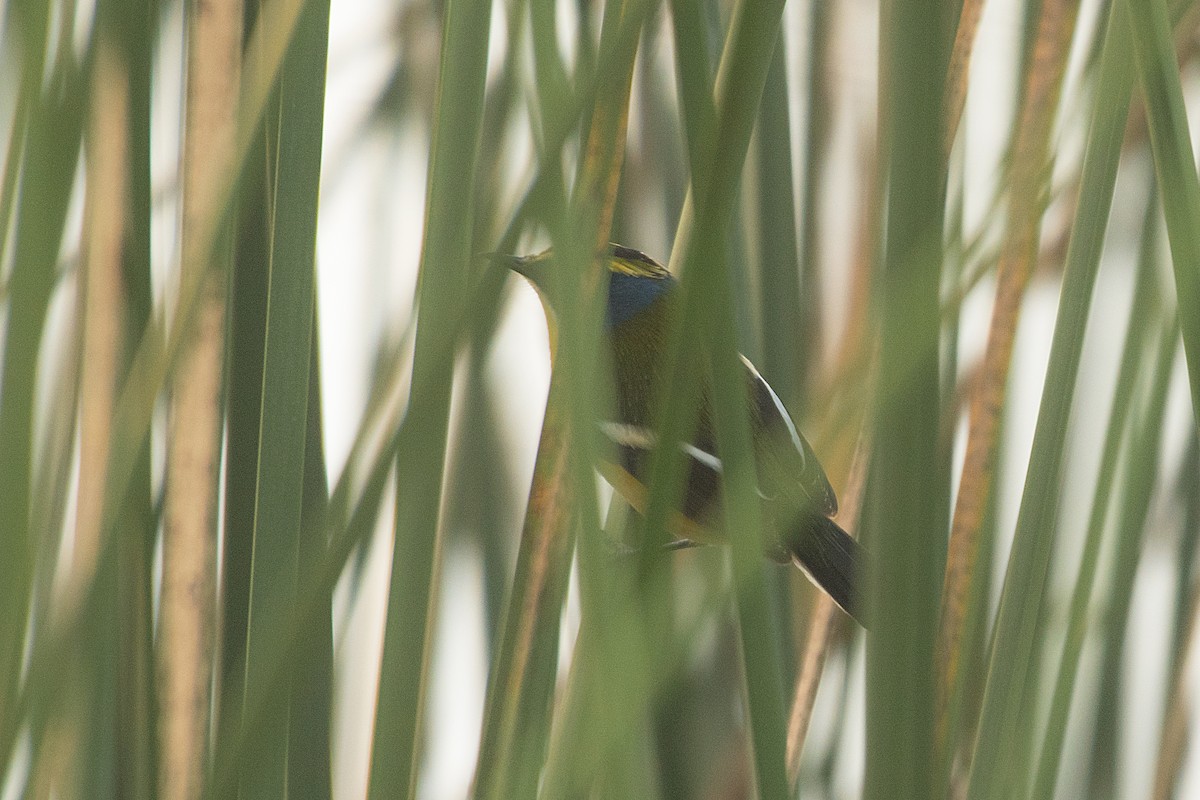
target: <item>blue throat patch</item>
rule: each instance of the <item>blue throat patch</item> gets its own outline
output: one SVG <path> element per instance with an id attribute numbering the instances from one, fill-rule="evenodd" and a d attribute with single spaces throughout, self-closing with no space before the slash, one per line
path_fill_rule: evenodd
<path id="1" fill-rule="evenodd" d="M 611 272 L 606 317 L 606 330 L 611 330 L 644 310 L 660 296 L 673 288 L 675 283 L 675 277 L 655 278 L 630 275 L 618 272 Z"/>

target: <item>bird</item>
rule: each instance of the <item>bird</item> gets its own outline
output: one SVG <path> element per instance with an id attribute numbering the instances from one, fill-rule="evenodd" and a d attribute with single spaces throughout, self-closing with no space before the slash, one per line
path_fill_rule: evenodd
<path id="1" fill-rule="evenodd" d="M 869 560 L 867 550 L 832 519 L 838 511 L 837 497 L 813 449 L 796 426 L 780 398 L 749 360 L 741 355 L 741 367 L 746 382 L 760 496 L 764 513 L 764 554 L 776 562 L 795 564 L 847 614 L 866 628 L 862 591 Z M 598 465 L 600 473 L 634 510 L 644 514 L 648 493 L 645 482 L 657 436 L 653 428 L 666 378 L 668 338 L 674 316 L 679 310 L 678 280 L 667 268 L 639 250 L 612 243 L 602 256 L 609 270 L 602 336 L 611 356 L 615 394 L 613 419 L 600 421 L 599 430 L 611 443 L 612 458 Z M 682 446 L 687 463 L 684 497 L 668 528 L 679 545 L 720 541 L 722 464 L 719 457 L 706 377 L 697 382 L 700 391 L 698 420 L 693 435 Z M 556 265 L 552 249 L 528 256 L 490 255 L 529 281 L 540 295 L 554 329 L 553 313 L 568 282 L 551 277 Z"/>

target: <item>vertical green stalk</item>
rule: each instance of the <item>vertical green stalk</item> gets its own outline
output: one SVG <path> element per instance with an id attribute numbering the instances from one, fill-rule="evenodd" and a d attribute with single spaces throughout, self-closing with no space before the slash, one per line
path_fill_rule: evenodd
<path id="1" fill-rule="evenodd" d="M 271 199 L 266 321 L 264 337 L 253 544 L 244 692 L 248 698 L 269 698 L 266 713 L 245 754 L 241 790 L 246 797 L 329 797 L 328 742 L 314 747 L 307 736 L 318 731 L 291 730 L 293 679 L 306 673 L 305 663 L 291 665 L 286 680 L 274 680 L 270 670 L 269 633 L 283 626 L 296 600 L 304 505 L 314 318 L 315 240 L 321 157 L 325 74 L 329 11 L 327 2 L 307 2 L 301 13 L 280 74 L 278 123 Z M 301 752 L 290 753 L 289 740 L 299 743 Z"/>
<path id="2" fill-rule="evenodd" d="M 558 116 L 571 93 L 568 78 L 558 48 L 556 36 L 557 4 L 554 0 L 530 0 L 530 17 L 533 55 L 540 114 L 544 117 L 542 129 L 553 129 L 564 122 Z"/>
<path id="3" fill-rule="evenodd" d="M 777 42 L 782 3 L 771 2 L 750 7 L 746 2 L 735 6 L 716 82 L 716 123 L 712 147 L 699 162 L 681 221 L 672 262 L 695 291 L 683 294 L 682 326 L 701 308 L 710 321 L 697 327 L 706 333 L 713 374 L 713 408 L 719 448 L 724 468 L 723 499 L 725 522 L 733 548 L 735 592 L 757 788 L 761 798 L 788 797 L 785 754 L 784 700 L 773 611 L 766 589 L 757 534 L 762 522 L 756 486 L 756 474 L 746 409 L 746 390 L 737 355 L 736 330 L 731 292 L 734 283 L 725 257 L 735 198 L 752 131 Z M 661 441 L 668 446 L 675 439 L 664 432 Z M 672 338 L 675 353 L 681 353 L 677 338 Z M 669 396 L 667 404 L 681 402 Z"/>
<path id="4" fill-rule="evenodd" d="M 14 712 L 21 676 L 36 546 L 30 523 L 34 391 L 46 314 L 56 278 L 56 266 L 80 143 L 83 101 L 83 80 L 76 67 L 57 65 L 44 92 L 41 88 L 48 10 L 42 3 L 28 3 L 14 11 L 13 19 L 19 23 L 26 57 L 22 66 L 22 90 L 30 99 L 29 128 L 20 169 L 25 177 L 18 194 L 0 378 L 0 507 L 4 509 L 0 538 L 7 544 L 0 565 L 0 742 L 11 741 L 20 723 Z"/>
<path id="5" fill-rule="evenodd" d="M 454 358 L 433 359 L 441 343 L 453 339 L 468 286 L 476 157 L 481 127 L 491 4 L 480 0 L 449 0 L 445 8 L 441 60 L 430 163 L 425 232 L 419 283 L 419 316 L 414 353 L 412 395 L 431 397 L 431 414 L 413 429 L 411 445 L 398 459 L 396 483 L 396 532 L 370 772 L 369 796 L 373 799 L 411 797 L 415 791 L 432 620 L 435 608 L 433 589 L 438 576 L 438 519 Z"/>
<path id="6" fill-rule="evenodd" d="M 1002 593 L 970 778 L 971 798 L 998 797 L 1021 747 L 1033 733 L 1022 729 L 1022 719 L 1031 720 L 1030 678 L 1041 603 L 1051 555 L 1067 425 L 1079 367 L 1083 336 L 1106 226 L 1126 113 L 1129 81 L 1127 40 L 1119 26 L 1109 25 L 1097 101 L 1086 155 L 1080 204 L 1072 233 L 1045 385 L 1011 553 Z"/>
<path id="7" fill-rule="evenodd" d="M 1161 193 L 1176 282 L 1179 322 L 1182 334 L 1195 420 L 1200 426 L 1200 231 L 1195 223 L 1200 217 L 1200 183 L 1195 166 L 1180 77 L 1165 0 L 1152 0 L 1134 5 L 1128 0 L 1121 0 L 1120 7 L 1127 9 L 1124 18 L 1132 27 L 1137 70 L 1145 102 L 1152 150 Z"/>
<path id="8" fill-rule="evenodd" d="M 537 455 L 511 592 L 505 609 L 499 647 L 489 677 L 474 792 L 476 798 L 530 798 L 536 796 L 550 732 L 562 603 L 566 594 L 578 518 L 576 511 L 582 500 L 572 475 L 572 447 L 586 447 L 573 432 L 572 416 L 567 394 L 567 377 L 578 379 L 585 370 L 578 367 L 558 369 L 571 361 L 571 357 L 557 358 Z M 554 180 L 559 209 L 566 205 L 555 173 Z"/>
<path id="9" fill-rule="evenodd" d="M 1038 18 L 1032 62 L 1026 70 L 1012 143 L 1011 174 L 1008 179 L 1006 223 L 997 269 L 997 284 L 980 376 L 972 385 L 967 442 L 952 519 L 938 643 L 940 671 L 937 715 L 940 726 L 944 725 L 949 689 L 957 682 L 961 637 L 972 574 L 978 567 L 978 542 L 983 514 L 994 483 L 999 420 L 1011 368 L 1013 348 L 1024 296 L 1037 258 L 1041 220 L 1046 204 L 1043 190 L 1051 157 L 1050 144 L 1078 4 L 1076 0 L 1047 0 Z"/>
<path id="10" fill-rule="evenodd" d="M 940 378 L 941 384 L 939 450 L 938 468 L 942 485 L 951 485 L 954 462 L 955 433 L 958 421 L 957 404 L 959 364 L 958 343 L 961 334 L 962 316 L 959 303 L 942 303 L 943 325 L 940 334 Z M 964 235 L 965 177 L 953 178 L 947 203 L 946 236 L 942 279 L 943 297 L 951 294 L 962 281 L 966 266 Z M 935 720 L 937 743 L 935 780 L 941 783 L 948 777 L 953 760 L 951 756 L 961 735 L 963 701 L 966 687 L 963 672 L 959 671 L 952 683 L 944 687 L 946 707 L 945 719 Z M 979 598 L 988 596 L 986 576 L 990 576 L 990 570 L 976 570 L 972 577 L 967 603 L 967 610 L 958 658 L 968 664 L 967 669 L 972 670 L 982 662 L 982 642 Z M 951 142 L 947 157 L 955 163 L 948 171 L 952 175 L 963 176 L 966 163 L 965 147 L 954 147 Z M 946 117 L 945 139 L 953 141 L 952 97 L 948 93 L 943 111 Z M 939 529 L 949 529 L 950 509 L 948 503 L 938 524 Z M 987 528 L 989 518 L 987 513 L 980 534 L 981 541 L 995 531 Z M 992 493 L 988 504 L 994 504 L 996 493 Z M 991 563 L 984 555 L 980 562 Z M 951 72 L 948 82 L 955 79 Z"/>
<path id="11" fill-rule="evenodd" d="M 568 527 L 573 522 L 562 514 L 561 506 L 565 498 L 561 496 L 550 498 L 539 514 L 559 524 L 556 531 L 543 524 L 522 536 L 513 587 L 489 680 L 473 796 L 477 798 L 522 798 L 535 796 L 548 739 L 562 604 L 565 598 L 574 540 Z M 546 481 L 565 482 L 566 456 L 560 451 L 547 467 Z"/>
<path id="12" fill-rule="evenodd" d="M 1150 347 L 1141 356 L 1149 358 L 1143 387 L 1128 431 L 1122 500 L 1115 532 L 1115 548 L 1106 581 L 1107 589 L 1101 606 L 1104 610 L 1100 634 L 1102 638 L 1098 683 L 1092 699 L 1095 709 L 1086 797 L 1106 800 L 1119 796 L 1118 775 L 1119 740 L 1123 717 L 1121 700 L 1126 686 L 1125 657 L 1134 583 L 1140 562 L 1147 515 L 1161 461 L 1162 424 L 1166 395 L 1178 340 L 1174 319 L 1168 314 Z"/>
<path id="13" fill-rule="evenodd" d="M 331 739 L 333 667 L 332 595 L 327 598 L 322 591 L 314 620 L 298 629 L 300 655 L 293 675 L 291 705 L 292 714 L 288 754 L 288 775 L 289 797 L 299 800 L 328 800 L 332 795 Z M 318 343 L 319 323 L 314 299 L 308 380 L 308 390 L 298 562 L 300 577 L 316 574 L 330 551 L 326 530 L 329 496 L 323 435 Z M 310 37 L 313 28 L 323 28 L 322 51 L 327 40 L 328 5 L 318 2 L 309 5 L 306 14 L 321 14 L 321 20 L 316 26 L 302 18 L 300 36 Z M 323 83 L 325 58 L 320 59 Z"/>
<path id="14" fill-rule="evenodd" d="M 226 449 L 224 479 L 224 526 L 222 542 L 220 694 L 215 710 L 218 730 L 226 722 L 240 724 L 243 714 L 255 512 L 264 383 L 263 365 L 267 318 L 270 244 L 276 158 L 279 134 L 279 102 L 268 110 L 248 160 L 253 167 L 246 170 L 239 192 L 233 262 L 230 279 L 229 363 L 227 372 Z M 247 25 L 252 24 L 250 12 L 259 10 L 254 2 L 246 7 Z"/>
<path id="15" fill-rule="evenodd" d="M 685 277 L 676 290 L 680 309 L 672 327 L 666 362 L 670 375 L 661 399 L 662 409 L 658 415 L 660 443 L 650 458 L 647 484 L 650 488 L 644 518 L 645 542 L 650 545 L 666 543 L 668 517 L 681 500 L 684 486 L 684 467 L 678 445 L 692 435 L 698 410 L 697 375 L 703 367 L 699 346 L 700 338 L 694 335 L 705 317 L 706 309 L 699 301 L 687 299 L 693 282 Z M 691 185 L 684 206 L 671 258 L 672 272 L 681 274 L 684 226 L 694 227 L 691 219 L 697 187 L 707 185 L 717 126 L 708 48 L 698 44 L 708 41 L 708 25 L 704 13 L 703 0 L 671 0 L 676 59 L 676 70 L 682 109 Z"/>
<path id="16" fill-rule="evenodd" d="M 794 194 L 788 91 L 784 40 L 781 35 L 775 47 L 759 112 L 756 156 L 758 199 L 755 236 L 761 266 L 759 304 L 761 311 L 760 339 L 763 349 L 762 374 L 791 408 L 795 408 L 813 353 L 813 342 L 805 333 L 815 330 L 807 316 L 812 306 L 803 304 L 800 275 Z"/>
<path id="17" fill-rule="evenodd" d="M 684 121 L 684 131 L 693 185 L 705 171 L 705 160 L 710 148 L 716 125 L 712 91 L 712 69 L 708 48 L 709 32 L 701 0 L 671 0 L 671 11 L 675 48 L 678 88 Z"/>
<path id="18" fill-rule="evenodd" d="M 1177 677 L 1187 657 L 1186 645 L 1189 639 L 1189 606 L 1195 580 L 1196 568 L 1195 557 L 1200 540 L 1200 437 L 1193 435 L 1189 441 L 1176 483 L 1175 501 L 1180 509 L 1182 535 L 1180 539 L 1177 560 L 1178 577 L 1176 581 L 1175 600 L 1176 609 L 1172 635 L 1170 675 Z M 1169 687 L 1166 693 L 1168 699 L 1172 691 Z M 1174 677 L 1167 684 L 1176 682 Z"/>
<path id="19" fill-rule="evenodd" d="M 943 531 L 938 526 L 947 491 L 938 468 L 939 401 L 938 358 L 939 319 L 938 296 L 941 274 L 945 160 L 941 146 L 942 96 L 935 88 L 944 85 L 947 43 L 930 37 L 942 15 L 942 3 L 929 0 L 897 0 L 883 18 L 880 94 L 886 101 L 884 157 L 889 169 L 885 258 L 877 286 L 880 321 L 880 388 L 865 523 L 873 544 L 873 577 L 868 593 L 873 624 L 867 650 L 867 760 L 864 796 L 871 799 L 936 797 L 933 781 L 935 687 L 931 668 L 943 563 Z"/>
<path id="20" fill-rule="evenodd" d="M 555 372 L 516 564 L 489 677 L 473 791 L 475 797 L 530 797 L 536 793 L 550 734 L 562 603 L 565 596 L 575 538 L 569 475 L 565 440 L 555 434 L 562 430 L 564 409 L 562 381 L 566 371 Z M 561 150 L 570 131 L 561 119 L 552 130 L 550 120 L 544 120 L 542 158 L 537 176 L 501 239 L 500 252 L 509 252 L 528 213 L 540 213 L 548 223 L 561 227 L 562 209 L 566 206 L 559 167 Z M 571 109 L 558 111 L 565 120 L 578 118 L 579 104 L 596 92 L 587 84 L 575 93 L 578 99 Z M 475 297 L 492 296 L 500 287 L 495 273 L 484 274 Z M 613 48 L 606 49 L 604 76 L 614 69 Z M 637 28 L 627 23 L 625 33 L 636 38 Z M 476 311 L 471 317 L 490 317 L 492 312 Z"/>
<path id="21" fill-rule="evenodd" d="M 652 630 L 662 634 L 660 606 L 647 599 L 662 587 L 660 570 L 655 570 L 641 586 L 629 585 L 630 571 L 612 564 L 602 542 L 594 474 L 595 422 L 607 413 L 612 396 L 607 374 L 595 364 L 606 365 L 601 333 L 607 270 L 596 254 L 604 252 L 610 238 L 625 147 L 630 96 L 637 46 L 652 4 L 638 0 L 623 0 L 605 5 L 598 52 L 595 103 L 584 111 L 584 154 L 567 214 L 551 210 L 546 219 L 558 256 L 557 280 L 573 280 L 576 291 L 566 292 L 558 310 L 557 349 L 547 414 L 539 447 L 539 462 L 548 455 L 563 463 L 556 483 L 546 484 L 536 472 L 532 494 L 563 495 L 565 535 L 575 534 L 578 550 L 581 627 L 576 644 L 568 693 L 550 748 L 541 794 L 546 797 L 570 796 L 594 786 L 602 790 L 604 774 L 620 762 L 630 734 L 642 723 L 648 707 L 651 648 Z M 638 613 L 623 612 L 615 601 L 623 597 L 643 601 Z"/>
<path id="22" fill-rule="evenodd" d="M 119 499 L 121 519 L 117 526 L 117 605 L 120 630 L 119 657 L 121 664 L 117 674 L 118 714 L 117 746 L 119 750 L 117 795 L 130 800 L 151 800 L 157 772 L 157 715 L 153 655 L 153 572 L 157 521 L 152 505 L 149 443 L 121 442 L 119 446 L 137 450 L 137 461 L 128 493 Z M 119 38 L 128 73 L 129 86 L 127 135 L 128 191 L 122 283 L 124 289 L 125 327 L 122 345 L 122 380 L 127 375 L 135 344 L 145 332 L 151 314 L 150 279 L 150 120 L 153 47 L 159 18 L 157 0 L 121 0 L 112 5 L 115 33 Z"/>
<path id="23" fill-rule="evenodd" d="M 1180 536 L 1176 568 L 1177 573 L 1174 629 L 1168 653 L 1169 666 L 1164 694 L 1164 716 L 1161 724 L 1153 794 L 1154 800 L 1166 800 L 1177 795 L 1186 756 L 1192 706 L 1188 699 L 1188 677 L 1200 606 L 1200 593 L 1194 581 L 1195 565 L 1194 558 L 1200 533 L 1200 442 L 1193 434 L 1175 481 L 1174 502 L 1179 510 Z"/>
<path id="24" fill-rule="evenodd" d="M 796 312 L 799 322 L 797 349 L 799 377 L 793 402 L 798 402 L 797 409 L 803 411 L 808 409 L 808 387 L 812 381 L 812 373 L 821 352 L 822 311 L 820 273 L 820 199 L 824 183 L 822 177 L 827 155 L 831 115 L 826 59 L 831 35 L 831 0 L 813 0 L 808 18 L 809 31 L 807 69 L 805 131 L 803 151 L 800 247 L 800 288 L 799 307 Z"/>
<path id="25" fill-rule="evenodd" d="M 1154 255 L 1158 240 L 1156 229 L 1157 196 L 1151 191 L 1143 224 L 1143 241 L 1136 286 L 1090 514 L 1084 548 L 1071 601 L 1067 632 L 1064 638 L 1053 695 L 1031 796 L 1035 800 L 1052 800 L 1057 782 L 1066 730 L 1083 645 L 1089 622 L 1089 608 L 1116 477 L 1118 461 L 1132 394 L 1144 356 L 1143 346 L 1156 285 L 1154 276 L 1158 266 Z M 1129 76 L 1117 79 L 1126 90 L 1126 99 L 1133 79 L 1128 68 L 1131 55 L 1128 31 L 1122 25 L 1109 25 L 1110 35 L 1123 39 L 1124 70 L 1114 73 L 1112 65 L 1119 61 L 1114 50 L 1105 57 L 1102 79 L 1121 74 Z M 1119 152 L 1122 122 L 1114 122 L 1117 126 L 1108 142 L 1112 152 L 1109 157 L 1115 167 Z M 1096 104 L 1097 119 L 1106 115 L 1103 106 L 1119 107 L 1119 98 Z M 1081 188 L 1081 198 L 1095 197 L 1095 192 L 1082 193 L 1090 187 L 1085 183 Z M 1110 122 L 1125 116 L 1109 112 Z"/>

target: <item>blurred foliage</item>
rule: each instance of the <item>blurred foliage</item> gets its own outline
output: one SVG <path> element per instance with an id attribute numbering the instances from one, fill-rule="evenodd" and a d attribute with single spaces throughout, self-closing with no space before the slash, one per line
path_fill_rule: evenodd
<path id="1" fill-rule="evenodd" d="M 0 194 L 0 798 L 503 797 L 1169 798 L 1200 786 L 1191 734 L 1199 605 L 1200 191 L 1187 113 L 1196 103 L 1195 5 L 1167 0 L 996 4 L 898 0 L 880 5 L 716 0 L 393 1 L 342 44 L 328 37 L 372 12 L 316 0 L 220 1 L 245 24 L 231 167 L 177 129 L 210 75 L 191 73 L 183 38 L 207 4 L 157 0 L 9 0 L 0 30 L 3 167 Z M 610 239 L 644 250 L 680 274 L 687 297 L 670 342 L 674 380 L 663 408 L 662 439 L 686 437 L 695 369 L 710 365 L 732 529 L 754 529 L 759 516 L 734 355 L 750 355 L 792 411 L 841 495 L 844 521 L 876 555 L 869 634 L 842 618 L 796 569 L 767 564 L 748 543 L 665 552 L 657 546 L 682 476 L 670 456 L 656 458 L 645 520 L 597 488 L 589 432 L 610 393 L 592 254 Z M 168 539 L 175 433 L 192 425 L 173 400 L 204 326 L 205 285 L 219 286 L 219 461 L 191 491 L 213 514 L 199 568 L 217 589 L 211 604 L 194 594 L 195 655 L 163 634 L 163 581 L 179 557 Z M 553 373 L 536 466 L 521 432 L 542 419 L 530 376 L 545 357 L 540 340 L 514 336 L 512 310 L 527 288 L 482 253 L 528 253 L 553 244 L 578 301 L 557 313 Z M 191 697 L 198 743 L 181 745 L 171 690 L 196 669 L 213 676 Z M 452 693 L 482 699 L 467 737 L 448 736 L 445 676 L 474 681 Z M 339 385 L 342 341 L 367 341 L 360 388 Z M 334 89 L 365 60 L 376 70 L 353 108 Z M 186 180 L 211 182 L 198 215 L 182 209 Z M 346 283 L 363 274 L 362 309 L 344 310 Z M 372 210 L 347 224 L 346 195 Z M 373 624 L 382 654 L 354 632 Z M 373 249 L 385 265 L 347 265 Z M 472 603 L 480 625 L 449 615 Z"/>

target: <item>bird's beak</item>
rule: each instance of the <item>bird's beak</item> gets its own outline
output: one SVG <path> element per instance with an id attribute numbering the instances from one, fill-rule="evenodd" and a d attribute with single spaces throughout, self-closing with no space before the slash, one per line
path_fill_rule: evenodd
<path id="1" fill-rule="evenodd" d="M 516 272 L 533 282 L 534 279 L 529 268 L 536 259 L 536 256 L 519 256 L 501 252 L 489 252 L 480 254 L 479 257 L 487 260 L 496 266 Z"/>
<path id="2" fill-rule="evenodd" d="M 540 278 L 545 276 L 541 269 L 548 263 L 544 253 L 527 256 L 519 256 L 498 252 L 481 253 L 480 258 L 485 258 L 493 264 L 517 273 L 527 280 L 538 296 L 546 315 L 549 333 L 551 355 L 552 359 L 556 349 L 557 332 L 553 305 Z"/>
<path id="3" fill-rule="evenodd" d="M 508 268 L 535 283 L 531 268 L 534 262 L 531 256 L 508 256 L 506 261 L 504 262 Z"/>

